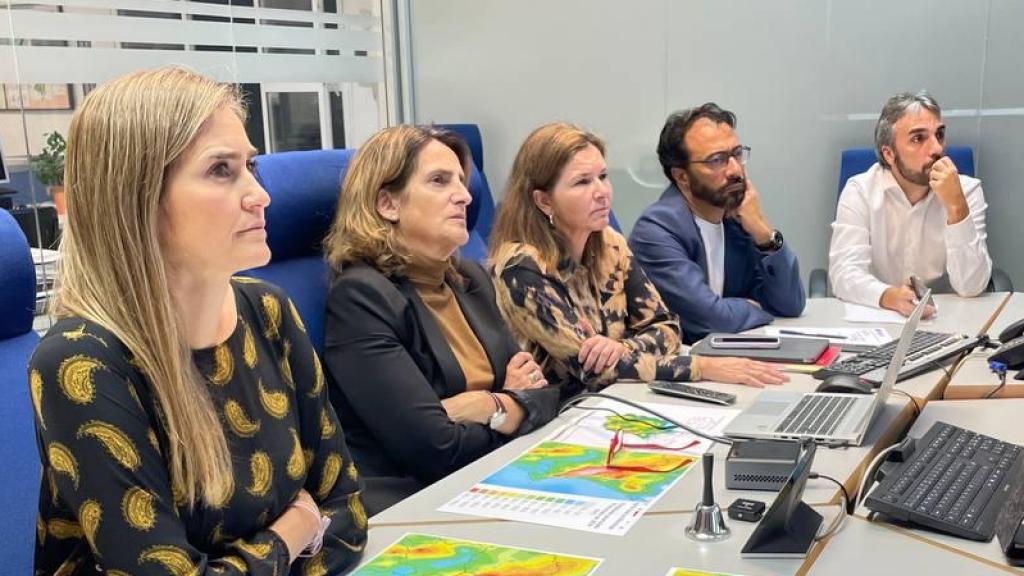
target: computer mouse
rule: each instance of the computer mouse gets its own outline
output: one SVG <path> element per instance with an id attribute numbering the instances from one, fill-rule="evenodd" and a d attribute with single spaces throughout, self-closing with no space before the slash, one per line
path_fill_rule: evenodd
<path id="1" fill-rule="evenodd" d="M 826 378 L 817 388 L 816 392 L 840 393 L 859 394 L 867 394 L 872 393 L 873 387 L 871 383 L 855 375 L 849 374 L 836 374 Z"/>

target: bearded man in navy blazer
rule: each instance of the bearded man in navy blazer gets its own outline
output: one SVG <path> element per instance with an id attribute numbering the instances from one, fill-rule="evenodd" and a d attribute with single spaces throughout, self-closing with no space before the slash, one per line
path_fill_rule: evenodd
<path id="1" fill-rule="evenodd" d="M 738 332 L 772 322 L 774 316 L 800 316 L 805 304 L 805 293 L 801 283 L 797 258 L 786 244 L 781 233 L 770 225 L 761 210 L 756 187 L 747 179 L 744 167 L 751 149 L 741 144 L 735 132 L 736 116 L 711 102 L 701 106 L 673 113 L 667 119 L 659 138 L 658 155 L 665 174 L 671 182 L 657 202 L 648 207 L 637 221 L 628 240 L 631 249 L 671 310 L 680 316 L 686 343 L 692 343 L 711 332 Z"/>

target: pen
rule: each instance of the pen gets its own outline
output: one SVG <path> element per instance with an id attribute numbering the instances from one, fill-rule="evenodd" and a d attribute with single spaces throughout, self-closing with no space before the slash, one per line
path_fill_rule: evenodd
<path id="1" fill-rule="evenodd" d="M 779 331 L 780 334 L 806 336 L 823 338 L 834 339 L 847 339 L 847 337 L 843 335 L 825 334 L 805 332 L 795 330 L 781 329 Z"/>

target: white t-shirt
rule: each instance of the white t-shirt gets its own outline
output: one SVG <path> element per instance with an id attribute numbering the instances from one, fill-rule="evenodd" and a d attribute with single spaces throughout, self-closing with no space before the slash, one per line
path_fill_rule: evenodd
<path id="1" fill-rule="evenodd" d="M 724 281 L 724 260 L 725 256 L 724 229 L 722 222 L 716 224 L 705 220 L 695 215 L 695 220 L 699 228 L 705 249 L 705 254 L 708 265 L 708 279 L 711 290 L 720 297 L 723 295 Z"/>

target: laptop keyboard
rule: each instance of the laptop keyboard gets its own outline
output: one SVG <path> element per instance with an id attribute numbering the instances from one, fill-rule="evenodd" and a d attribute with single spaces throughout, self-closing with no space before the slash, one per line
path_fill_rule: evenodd
<path id="1" fill-rule="evenodd" d="M 804 395 L 797 405 L 775 429 L 775 433 L 780 434 L 808 436 L 821 436 L 834 434 L 840 422 L 853 405 L 857 397 L 846 395 Z"/>
<path id="2" fill-rule="evenodd" d="M 918 330 L 914 333 L 913 338 L 897 380 L 901 380 L 916 374 L 936 367 L 938 362 L 974 345 L 976 338 L 969 338 L 956 334 L 934 332 Z M 821 379 L 838 374 L 848 374 L 861 376 L 879 369 L 884 370 L 892 359 L 898 340 L 890 342 L 846 359 L 835 362 L 813 374 L 814 378 Z"/>

